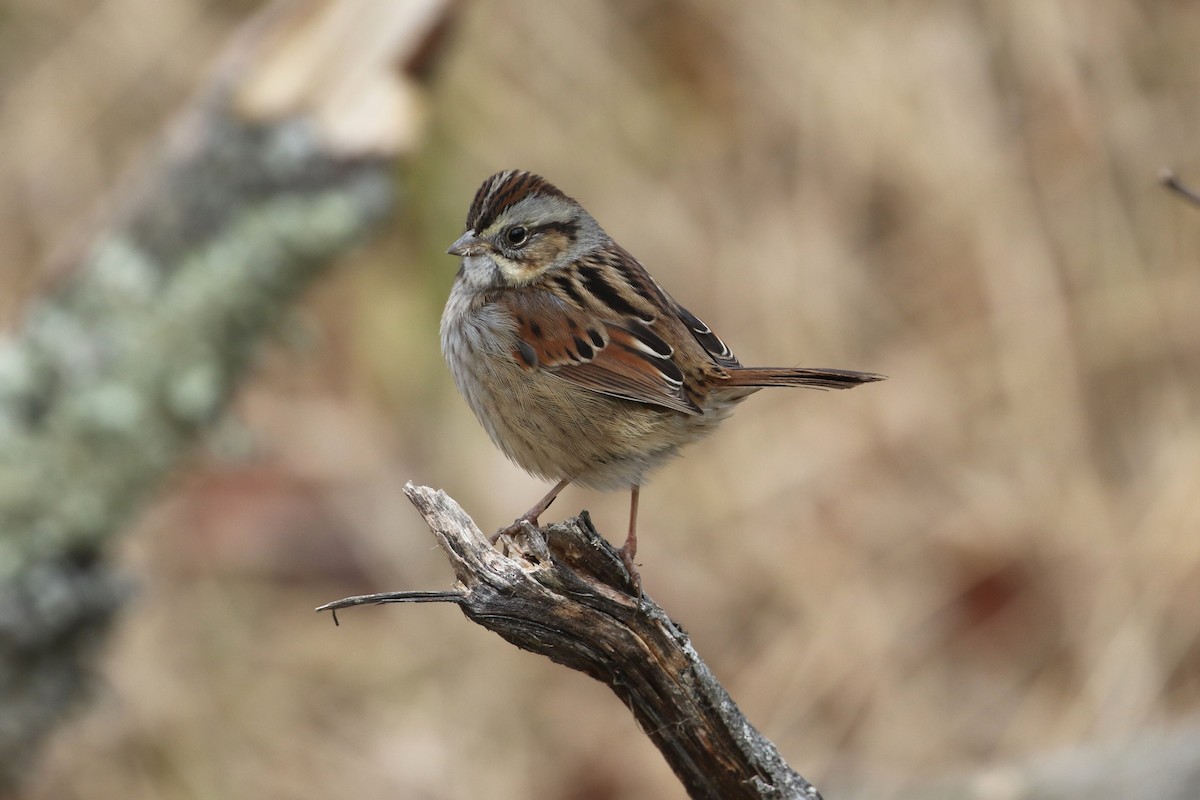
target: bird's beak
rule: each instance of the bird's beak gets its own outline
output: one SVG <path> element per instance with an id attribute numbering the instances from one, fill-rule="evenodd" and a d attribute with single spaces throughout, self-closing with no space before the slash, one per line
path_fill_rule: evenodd
<path id="1" fill-rule="evenodd" d="M 482 250 L 485 244 L 483 240 L 479 238 L 474 230 L 468 230 L 457 240 L 453 243 L 447 251 L 448 254 L 458 256 L 467 256 Z"/>

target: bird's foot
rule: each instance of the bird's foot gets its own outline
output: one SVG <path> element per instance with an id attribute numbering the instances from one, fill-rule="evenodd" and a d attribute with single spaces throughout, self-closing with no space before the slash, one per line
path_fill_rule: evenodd
<path id="1" fill-rule="evenodd" d="M 634 561 L 634 557 L 636 553 L 636 546 L 631 548 L 628 540 L 623 546 L 617 550 L 617 551 L 628 574 L 634 591 L 639 600 L 643 598 L 642 585 L 642 581 L 639 569 Z"/>
<path id="2" fill-rule="evenodd" d="M 535 516 L 524 515 L 519 517 L 510 525 L 500 529 L 495 532 L 488 537 L 489 543 L 493 545 L 503 536 L 513 537 L 522 532 L 525 524 L 533 525 L 534 529 L 538 527 L 538 518 Z"/>

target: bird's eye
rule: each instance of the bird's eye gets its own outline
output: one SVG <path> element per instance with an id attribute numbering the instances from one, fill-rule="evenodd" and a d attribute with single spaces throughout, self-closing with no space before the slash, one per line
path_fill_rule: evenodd
<path id="1" fill-rule="evenodd" d="M 507 229 L 505 236 L 508 242 L 514 246 L 519 246 L 523 244 L 527 241 L 529 234 L 527 228 L 518 225 Z"/>

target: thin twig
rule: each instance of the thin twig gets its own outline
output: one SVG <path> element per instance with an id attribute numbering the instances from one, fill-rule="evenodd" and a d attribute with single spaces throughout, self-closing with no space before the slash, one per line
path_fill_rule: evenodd
<path id="1" fill-rule="evenodd" d="M 465 596 L 462 592 L 452 591 L 409 591 L 376 593 L 348 597 L 322 605 L 316 608 L 316 612 L 330 611 L 335 625 L 340 625 L 336 612 L 341 609 L 363 605 L 376 605 L 394 603 L 417 602 L 449 602 L 460 604 L 464 602 Z"/>
<path id="2" fill-rule="evenodd" d="M 1160 174 L 1160 183 L 1167 188 L 1173 191 L 1194 205 L 1200 206 L 1200 193 L 1184 184 L 1172 170 L 1168 169 L 1164 169 Z"/>

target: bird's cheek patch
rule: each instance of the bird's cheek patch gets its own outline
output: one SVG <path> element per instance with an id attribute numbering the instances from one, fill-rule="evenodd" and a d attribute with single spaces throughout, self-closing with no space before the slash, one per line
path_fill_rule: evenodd
<path id="1" fill-rule="evenodd" d="M 538 277 L 543 270 L 535 262 L 523 257 L 519 260 L 511 259 L 502 255 L 497 254 L 495 258 L 496 263 L 503 276 L 505 283 L 511 286 L 523 286 L 528 284 Z"/>

